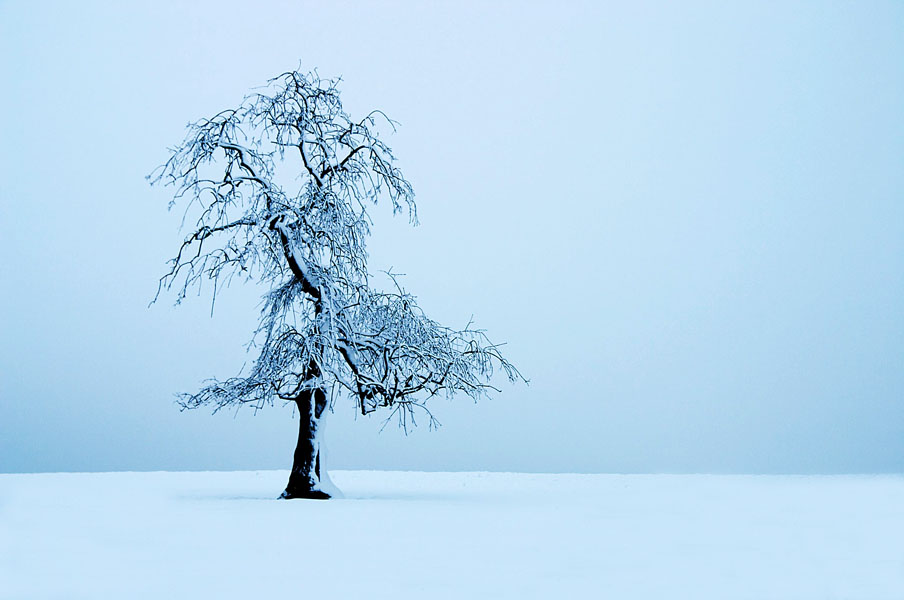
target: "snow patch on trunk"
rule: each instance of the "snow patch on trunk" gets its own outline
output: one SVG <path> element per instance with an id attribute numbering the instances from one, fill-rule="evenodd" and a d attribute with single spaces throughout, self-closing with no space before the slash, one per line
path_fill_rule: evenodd
<path id="1" fill-rule="evenodd" d="M 326 493 L 335 499 L 344 498 L 344 495 L 331 479 L 328 472 L 329 456 L 328 445 L 326 441 L 326 423 L 330 420 L 326 417 L 331 411 L 327 407 L 323 412 L 317 421 L 317 425 L 314 436 L 314 445 L 319 454 L 320 471 L 317 489 Z"/>

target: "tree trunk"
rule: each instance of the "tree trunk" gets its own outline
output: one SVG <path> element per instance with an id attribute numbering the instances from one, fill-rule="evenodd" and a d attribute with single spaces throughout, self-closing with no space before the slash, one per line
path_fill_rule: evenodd
<path id="1" fill-rule="evenodd" d="M 285 499 L 301 498 L 316 499 L 330 499 L 330 495 L 321 489 L 321 469 L 326 467 L 321 465 L 321 439 L 319 429 L 321 418 L 326 407 L 326 391 L 319 388 L 309 391 L 303 392 L 296 401 L 299 412 L 299 434 L 291 472 L 287 486 L 280 498 Z"/>

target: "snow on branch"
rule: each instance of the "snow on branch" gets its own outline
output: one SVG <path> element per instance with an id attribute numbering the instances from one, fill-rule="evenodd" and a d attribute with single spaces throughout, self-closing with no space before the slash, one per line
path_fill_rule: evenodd
<path id="1" fill-rule="evenodd" d="M 342 356 L 347 368 L 335 374 L 336 378 L 357 400 L 361 413 L 366 414 L 382 407 L 391 407 L 404 427 L 406 416 L 413 416 L 413 408 L 425 408 L 425 401 L 437 395 L 451 396 L 460 392 L 477 400 L 491 390 L 499 391 L 490 383 L 495 371 L 500 370 L 511 382 L 524 378 L 487 337 L 484 331 L 470 328 L 455 330 L 441 325 L 426 316 L 417 304 L 416 299 L 401 288 L 394 275 L 390 274 L 397 290 L 390 293 L 360 287 L 353 303 L 343 310 L 340 336 L 335 347 Z"/>
<path id="2" fill-rule="evenodd" d="M 363 415 L 385 407 L 406 426 L 415 409 L 434 396 L 461 393 L 476 399 L 492 390 L 493 373 L 499 370 L 512 381 L 522 377 L 480 329 L 449 330 L 424 315 L 413 297 L 396 284 L 392 293 L 370 289 L 366 247 L 371 225 L 369 208 L 386 201 L 395 213 L 406 212 L 413 225 L 417 220 L 413 189 L 396 165 L 392 150 L 379 138 L 382 126 L 394 131 L 396 123 L 377 110 L 356 121 L 343 110 L 336 81 L 294 71 L 280 75 L 232 109 L 190 124 L 184 141 L 172 150 L 169 160 L 148 177 L 152 182 L 174 187 L 172 205 L 184 204 L 183 227 L 190 229 L 160 281 L 157 296 L 164 290 L 175 291 L 177 303 L 205 281 L 229 285 L 235 276 L 268 284 L 259 327 L 251 343 L 261 351 L 246 375 L 209 383 L 197 393 L 182 396 L 182 407 L 252 405 L 259 408 L 278 400 L 296 400 L 314 389 L 345 389 Z"/>

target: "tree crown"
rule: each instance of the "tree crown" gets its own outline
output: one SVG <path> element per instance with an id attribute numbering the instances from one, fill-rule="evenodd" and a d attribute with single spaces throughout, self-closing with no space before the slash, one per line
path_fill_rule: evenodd
<path id="1" fill-rule="evenodd" d="M 199 214 L 161 280 L 158 291 L 175 289 L 179 303 L 190 288 L 212 280 L 215 291 L 238 275 L 270 285 L 252 342 L 261 350 L 248 374 L 209 383 L 198 392 L 180 397 L 183 408 L 248 404 L 259 408 L 278 399 L 295 401 L 312 388 L 343 390 L 355 399 L 362 414 L 387 406 L 404 427 L 413 422 L 414 410 L 435 395 L 461 392 L 475 399 L 495 389 L 490 382 L 497 367 L 513 382 L 521 376 L 479 329 L 452 330 L 429 319 L 390 273 L 395 289 L 387 292 L 371 289 L 365 242 L 372 224 L 367 208 L 387 200 L 395 213 L 406 211 L 412 224 L 417 222 L 413 189 L 396 166 L 392 151 L 380 138 L 380 125 L 395 129 L 395 123 L 379 110 L 355 121 L 343 110 L 336 81 L 292 70 L 273 79 L 237 107 L 190 124 L 184 141 L 171 151 L 170 159 L 149 177 L 152 183 L 161 182 L 176 188 L 170 207 L 182 200 Z"/>

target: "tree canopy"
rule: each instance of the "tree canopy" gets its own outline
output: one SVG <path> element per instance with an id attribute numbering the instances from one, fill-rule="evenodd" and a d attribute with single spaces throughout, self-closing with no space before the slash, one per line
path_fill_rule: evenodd
<path id="1" fill-rule="evenodd" d="M 211 281 L 215 293 L 238 277 L 257 281 L 269 286 L 252 343 L 260 352 L 247 373 L 210 382 L 197 392 L 181 396 L 182 407 L 249 405 L 260 408 L 277 400 L 296 401 L 312 398 L 311 390 L 322 390 L 334 399 L 341 391 L 353 399 L 362 414 L 386 408 L 406 427 L 413 422 L 414 410 L 434 396 L 461 393 L 476 399 L 493 390 L 492 377 L 498 369 L 512 382 L 522 377 L 482 331 L 469 326 L 457 331 L 429 319 L 392 274 L 389 290 L 374 289 L 367 265 L 366 242 L 372 223 L 368 210 L 382 201 L 417 224 L 413 189 L 396 165 L 392 150 L 380 137 L 381 131 L 395 131 L 395 123 L 379 110 L 355 120 L 342 109 L 337 80 L 291 71 L 270 80 L 265 87 L 247 96 L 240 105 L 189 125 L 185 139 L 150 179 L 176 188 L 170 206 L 182 202 L 193 222 L 157 291 L 174 290 L 180 302 L 189 290 Z"/>

